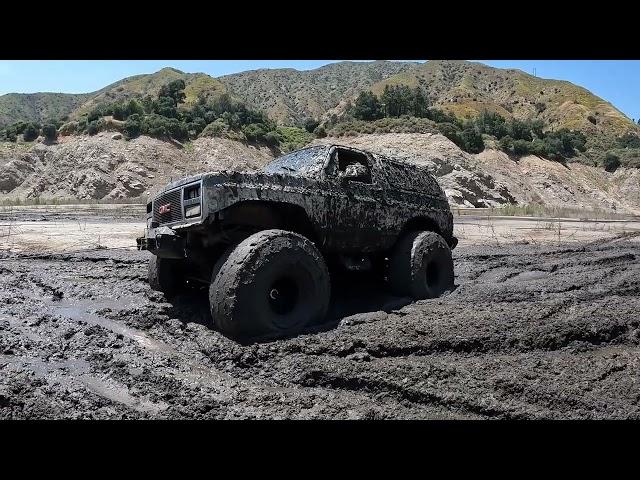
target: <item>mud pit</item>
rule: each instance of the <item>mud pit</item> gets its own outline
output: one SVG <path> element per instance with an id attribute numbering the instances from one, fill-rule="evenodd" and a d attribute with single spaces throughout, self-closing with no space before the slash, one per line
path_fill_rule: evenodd
<path id="1" fill-rule="evenodd" d="M 207 328 L 210 322 L 206 297 L 196 291 L 167 304 L 161 294 L 151 291 L 146 281 L 147 252 L 117 249 L 75 253 L 0 253 L 0 418 L 297 418 L 301 419 L 468 418 L 640 418 L 640 270 L 638 237 L 622 234 L 617 237 L 562 245 L 520 244 L 476 247 L 463 245 L 454 250 L 457 289 L 443 298 L 413 303 L 386 296 L 379 288 L 360 279 L 336 286 L 333 320 L 321 329 L 293 339 L 242 346 Z"/>

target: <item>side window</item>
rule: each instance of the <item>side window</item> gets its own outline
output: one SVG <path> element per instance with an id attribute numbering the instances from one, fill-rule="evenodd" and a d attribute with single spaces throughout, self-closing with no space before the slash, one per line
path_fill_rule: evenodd
<path id="1" fill-rule="evenodd" d="M 355 181 L 368 184 L 372 183 L 371 171 L 368 159 L 365 154 L 356 151 L 344 149 L 336 149 L 333 153 L 327 169 L 327 174 L 347 181 Z"/>

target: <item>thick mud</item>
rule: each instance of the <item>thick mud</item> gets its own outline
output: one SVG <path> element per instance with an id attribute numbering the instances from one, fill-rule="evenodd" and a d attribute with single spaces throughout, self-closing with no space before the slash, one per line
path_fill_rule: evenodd
<path id="1" fill-rule="evenodd" d="M 613 240 L 558 246 L 517 245 L 494 247 L 460 247 L 454 251 L 457 289 L 442 298 L 414 303 L 384 295 L 380 288 L 359 278 L 337 284 L 331 322 L 314 331 L 295 338 L 243 346 L 211 330 L 206 295 L 191 291 L 169 303 L 146 282 L 147 252 L 119 250 L 33 256 L 6 254 L 0 258 L 0 418 L 293 418 L 297 419 L 616 418 L 640 418 L 640 247 L 626 237 Z"/>

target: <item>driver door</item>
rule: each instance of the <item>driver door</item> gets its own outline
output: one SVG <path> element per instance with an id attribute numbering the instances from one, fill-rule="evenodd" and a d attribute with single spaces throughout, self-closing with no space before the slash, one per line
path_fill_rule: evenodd
<path id="1" fill-rule="evenodd" d="M 382 188 L 377 184 L 374 165 L 375 159 L 364 152 L 354 149 L 336 147 L 330 154 L 330 159 L 325 170 L 327 179 L 332 185 L 332 198 L 331 207 L 334 247 L 343 251 L 364 252 L 375 249 L 380 242 L 379 227 L 380 201 L 382 197 Z"/>

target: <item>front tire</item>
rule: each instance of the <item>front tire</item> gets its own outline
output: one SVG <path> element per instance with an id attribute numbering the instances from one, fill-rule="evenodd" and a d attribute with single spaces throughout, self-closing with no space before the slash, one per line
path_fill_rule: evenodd
<path id="1" fill-rule="evenodd" d="M 446 291 L 452 289 L 454 282 L 454 272 L 451 251 L 444 238 L 435 232 L 423 231 L 406 233 L 398 242 L 390 258 L 389 279 L 391 289 L 396 295 L 412 297 L 416 300 L 438 297 Z"/>
<path id="2" fill-rule="evenodd" d="M 297 233 L 274 229 L 262 231 L 251 235 L 220 259 L 220 265 L 214 271 L 209 295 L 211 311 L 215 327 L 227 336 L 238 338 L 247 338 L 263 336 L 283 336 L 297 333 L 312 324 L 321 322 L 325 317 L 329 308 L 330 290 L 329 274 L 323 258 L 312 242 Z"/>
<path id="3" fill-rule="evenodd" d="M 179 260 L 163 258 L 161 258 L 153 254 L 149 262 L 148 273 L 148 280 L 152 289 L 163 293 L 169 299 L 175 296 L 178 291 L 181 284 L 181 277 L 179 269 Z"/>

